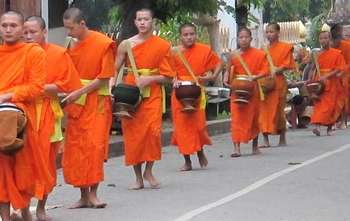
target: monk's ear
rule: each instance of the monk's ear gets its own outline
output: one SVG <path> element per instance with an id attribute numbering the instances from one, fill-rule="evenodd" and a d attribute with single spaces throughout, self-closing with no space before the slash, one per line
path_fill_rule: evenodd
<path id="1" fill-rule="evenodd" d="M 81 20 L 79 24 L 81 25 L 79 26 L 86 26 L 86 24 L 85 20 Z"/>

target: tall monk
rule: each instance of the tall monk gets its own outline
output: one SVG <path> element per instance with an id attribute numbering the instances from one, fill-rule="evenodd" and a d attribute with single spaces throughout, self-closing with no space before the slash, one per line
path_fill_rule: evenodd
<path id="1" fill-rule="evenodd" d="M 22 42 L 23 32 L 23 24 L 24 20 L 22 15 L 16 12 L 11 11 L 3 14 L 0 18 L 0 32 L 4 43 L 0 47 L 0 106 L 5 104 L 15 106 L 19 112 L 24 114 L 27 119 L 27 124 L 25 130 L 24 147 L 18 152 L 13 155 L 7 155 L 0 152 L 0 215 L 3 221 L 10 221 L 10 204 L 15 208 L 22 208 L 22 216 L 25 221 L 30 221 L 32 218 L 28 207 L 31 197 L 36 195 L 49 179 L 49 173 L 45 166 L 41 167 L 44 163 L 43 155 L 39 144 L 38 131 L 38 119 L 36 113 L 36 107 L 35 98 L 42 94 L 46 76 L 46 56 L 44 51 L 37 44 L 26 44 Z M 2 123 L 5 120 L 1 119 Z"/>
<path id="2" fill-rule="evenodd" d="M 150 183 L 151 188 L 159 188 L 160 184 L 153 175 L 152 170 L 155 161 L 161 159 L 161 130 L 163 105 L 164 103 L 161 85 L 165 82 L 170 81 L 170 78 L 174 76 L 174 72 L 169 64 L 171 45 L 166 41 L 153 34 L 153 12 L 149 9 L 141 9 L 136 12 L 135 24 L 138 30 L 138 34 L 126 40 L 122 41 L 118 48 L 116 66 L 119 71 L 123 63 L 127 66 L 129 71 L 131 68 L 130 59 L 127 59 L 127 48 L 131 48 L 132 53 L 136 64 L 137 73 L 128 72 L 124 78 L 124 82 L 132 85 L 136 85 L 144 91 L 142 100 L 135 112 L 132 119 L 122 119 L 122 127 L 124 139 L 125 157 L 125 164 L 128 166 L 132 165 L 136 176 L 136 182 L 129 189 L 136 190 L 144 188 L 144 179 Z M 146 163 L 144 172 L 142 175 L 142 163 Z M 136 78 L 134 74 L 139 75 Z"/>
<path id="3" fill-rule="evenodd" d="M 294 68 L 293 49 L 293 45 L 279 41 L 280 26 L 276 23 L 270 23 L 266 28 L 266 36 L 269 42 L 269 46 L 265 49 L 271 58 L 272 59 L 271 66 L 273 65 L 273 70 L 270 69 L 271 75 L 275 76 L 275 88 L 266 94 L 265 100 L 261 102 L 260 117 L 259 121 L 260 121 L 261 132 L 263 133 L 265 145 L 261 147 L 270 147 L 269 136 L 271 134 L 280 134 L 279 146 L 286 146 L 286 121 L 284 109 L 286 105 L 286 97 L 288 88 L 284 73 L 286 71 Z"/>
<path id="4" fill-rule="evenodd" d="M 269 69 L 265 53 L 262 50 L 251 47 L 252 36 L 250 29 L 243 27 L 238 32 L 238 44 L 240 49 L 234 54 L 231 57 L 228 64 L 224 79 L 225 84 L 231 87 L 230 82 L 233 79 L 238 75 L 248 75 L 247 71 L 252 75 L 248 77 L 254 84 L 248 104 L 240 104 L 234 102 L 237 97 L 233 92 L 231 99 L 231 115 L 232 119 L 231 124 L 232 138 L 234 145 L 234 150 L 230 157 L 240 157 L 241 155 L 240 144 L 250 142 L 248 141 L 253 140 L 252 146 L 253 154 L 259 154 L 260 152 L 258 145 L 258 135 L 260 131 L 259 126 L 259 113 L 260 101 L 263 97 L 257 80 L 266 76 L 269 71 Z M 240 62 L 238 55 L 242 58 L 243 62 Z M 246 64 L 247 70 L 244 68 L 243 64 Z"/>
<path id="5" fill-rule="evenodd" d="M 179 30 L 180 34 L 181 45 L 175 50 L 174 67 L 176 74 L 176 79 L 174 82 L 174 88 L 178 87 L 183 81 L 190 81 L 194 83 L 198 82 L 202 84 L 216 79 L 222 68 L 222 63 L 216 53 L 208 46 L 200 43 L 196 43 L 197 38 L 195 25 L 190 23 L 186 23 L 181 25 Z M 172 143 L 178 146 L 180 153 L 184 155 L 185 164 L 179 171 L 187 171 L 192 170 L 192 167 L 190 155 L 196 153 L 201 167 L 206 167 L 208 162 L 203 149 L 203 145 L 211 145 L 211 141 L 206 128 L 205 105 L 205 101 L 204 86 L 202 86 L 202 94 L 194 112 L 186 113 L 182 111 L 183 106 L 179 100 L 175 97 L 175 90 L 173 90 L 171 103 L 174 128 L 172 139 Z M 196 79 L 191 76 L 180 56 L 182 56 L 188 63 Z M 210 70 L 214 74 L 207 74 Z M 177 54 L 182 52 L 182 55 Z"/>
<path id="6" fill-rule="evenodd" d="M 70 93 L 65 99 L 69 105 L 66 109 L 68 115 L 64 150 L 62 163 L 65 182 L 81 189 L 81 199 L 70 208 L 82 208 L 87 207 L 100 208 L 104 208 L 107 204 L 100 201 L 97 196 L 97 191 L 99 183 L 104 180 L 104 172 L 103 165 L 108 153 L 110 130 L 112 118 L 111 107 L 111 102 L 108 85 L 110 78 L 114 75 L 115 69 L 114 65 L 115 49 L 115 44 L 111 39 L 100 33 L 88 29 L 83 12 L 77 8 L 70 8 L 65 11 L 63 17 L 64 26 L 68 31 L 68 35 L 78 40 L 68 51 L 77 70 L 81 80 L 83 87 Z"/>
<path id="7" fill-rule="evenodd" d="M 43 149 L 47 165 L 53 178 L 51 183 L 45 187 L 42 198 L 38 201 L 36 213 L 38 220 L 48 220 L 45 211 L 45 206 L 48 195 L 53 189 L 56 184 L 56 155 L 63 138 L 61 127 L 61 121 L 63 116 L 63 112 L 59 103 L 58 93 L 68 93 L 81 87 L 80 79 L 72 61 L 65 48 L 52 44 L 46 42 L 47 31 L 45 22 L 43 18 L 37 16 L 33 16 L 26 19 L 24 26 L 24 38 L 27 43 L 38 43 L 46 51 L 48 64 L 47 67 L 47 77 L 44 89 L 45 95 L 41 98 L 36 100 L 42 103 L 42 105 L 39 129 L 39 134 L 42 151 Z"/>
<path id="8" fill-rule="evenodd" d="M 340 123 L 337 128 L 344 129 L 347 127 L 347 117 L 349 113 L 350 109 L 349 105 L 350 105 L 349 99 L 350 91 L 349 83 L 350 79 L 349 77 L 350 71 L 350 42 L 344 39 L 343 38 L 343 29 L 341 25 L 340 24 L 336 24 L 331 28 L 331 32 L 332 42 L 331 40 L 332 47 L 337 49 L 341 51 L 343 55 L 347 66 L 346 70 L 344 70 L 342 77 L 341 83 L 338 89 L 339 89 L 339 93 L 337 105 L 339 109 L 339 111 L 341 111 Z"/>
<path id="9" fill-rule="evenodd" d="M 320 126 L 322 125 L 327 126 L 327 135 L 331 135 L 332 127 L 335 123 L 341 112 L 337 112 L 337 103 L 339 92 L 338 88 L 340 79 L 338 78 L 346 68 L 344 58 L 340 50 L 335 49 L 330 47 L 330 42 L 331 38 L 329 30 L 322 30 L 319 35 L 319 42 L 322 48 L 317 57 L 317 62 L 319 63 L 320 71 L 320 76 L 316 75 L 316 79 L 324 83 L 325 87 L 324 92 L 320 96 L 319 100 L 314 101 L 314 111 L 311 117 L 311 121 L 315 126 L 313 133 L 318 136 L 320 136 Z"/>

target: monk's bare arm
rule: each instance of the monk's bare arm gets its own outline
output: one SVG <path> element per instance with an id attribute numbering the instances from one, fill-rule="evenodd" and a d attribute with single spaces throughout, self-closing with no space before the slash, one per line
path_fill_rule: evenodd
<path id="1" fill-rule="evenodd" d="M 221 61 L 220 63 L 216 65 L 216 66 L 213 70 L 213 74 L 209 74 L 205 76 L 201 76 L 199 77 L 200 81 L 204 82 L 204 83 L 209 81 L 213 81 L 217 79 L 218 76 L 222 70 L 223 66 L 223 64 Z"/>
<path id="2" fill-rule="evenodd" d="M 320 80 L 325 80 L 331 77 L 342 73 L 342 71 L 338 70 L 334 70 L 330 72 L 324 76 L 321 77 Z"/>
<path id="3" fill-rule="evenodd" d="M 224 85 L 225 85 L 229 87 L 230 87 L 230 74 L 232 67 L 231 58 L 232 54 L 228 60 L 227 65 L 224 76 Z"/>
<path id="4" fill-rule="evenodd" d="M 115 64 L 116 70 L 115 76 L 111 78 L 110 83 L 111 88 L 116 82 L 117 77 L 118 79 L 118 75 L 120 71 L 120 69 L 125 61 L 126 56 L 126 52 L 125 41 L 122 41 L 118 47 L 117 52 Z"/>
<path id="5" fill-rule="evenodd" d="M 14 93 L 4 93 L 6 94 L 1 94 L 0 97 L 0 104 L 3 103 L 11 101 L 12 97 L 13 97 Z"/>

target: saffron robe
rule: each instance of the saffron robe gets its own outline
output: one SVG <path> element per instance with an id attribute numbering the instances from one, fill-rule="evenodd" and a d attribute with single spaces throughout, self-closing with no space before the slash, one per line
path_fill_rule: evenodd
<path id="1" fill-rule="evenodd" d="M 156 83 L 150 84 L 150 96 L 142 100 L 134 114 L 132 119 L 122 119 L 122 127 L 124 140 L 125 160 L 125 165 L 136 165 L 148 161 L 155 161 L 161 159 L 161 130 L 163 105 L 161 85 Z M 156 36 L 152 36 L 144 42 L 132 47 L 132 52 L 135 59 L 137 69 L 158 69 L 158 72 L 154 75 L 161 75 L 170 77 L 174 77 L 174 72 L 169 63 L 171 57 L 170 48 L 170 44 L 166 41 Z M 124 78 L 124 82 L 128 84 L 135 85 L 135 78 L 132 73 L 128 73 Z"/>
<path id="2" fill-rule="evenodd" d="M 45 187 L 43 194 L 47 194 L 51 192 L 56 184 L 56 156 L 59 145 L 55 142 L 59 142 L 62 140 L 56 140 L 52 143 L 51 139 L 55 134 L 55 130 L 61 130 L 61 128 L 54 128 L 61 125 L 54 125 L 64 116 L 58 116 L 63 113 L 59 105 L 58 97 L 51 97 L 50 95 L 46 95 L 42 98 L 42 105 L 39 131 L 39 135 L 47 166 L 49 168 L 52 179 L 50 184 Z M 60 92 L 68 93 L 81 87 L 80 79 L 72 61 L 65 48 L 52 44 L 45 44 L 43 47 L 47 55 L 47 79 L 46 84 L 54 84 L 58 87 Z"/>
<path id="3" fill-rule="evenodd" d="M 0 202 L 5 203 L 9 203 L 16 208 L 24 208 L 29 205 L 30 198 L 38 193 L 43 186 L 50 182 L 50 174 L 47 167 L 40 165 L 45 165 L 45 160 L 39 144 L 39 139 L 37 131 L 37 123 L 35 98 L 41 95 L 46 78 L 46 56 L 44 51 L 38 44 L 26 44 L 21 42 L 11 46 L 5 45 L 0 45 L 0 94 L 11 92 L 15 94 L 10 102 L 14 103 L 24 111 L 27 118 L 26 133 L 24 140 L 24 147 L 14 155 L 7 155 L 0 153 Z"/>
<path id="4" fill-rule="evenodd" d="M 335 76 L 332 76 L 325 81 L 325 87 L 324 92 L 320 95 L 320 99 L 314 102 L 314 109 L 313 113 L 311 117 L 311 123 L 316 124 L 324 125 L 326 126 L 334 124 L 338 118 L 340 114 L 337 108 L 337 101 L 339 90 L 339 77 Z M 344 71 L 345 69 L 345 62 L 340 50 L 335 49 L 331 48 L 330 49 L 321 51 L 318 57 L 318 61 L 320 68 L 321 72 L 321 76 L 323 75 L 330 74 L 328 73 L 335 70 Z"/>
<path id="5" fill-rule="evenodd" d="M 261 102 L 260 113 L 259 120 L 262 133 L 273 134 L 277 134 L 286 129 L 286 122 L 284 109 L 286 105 L 286 97 L 288 89 L 287 83 L 284 74 L 275 74 L 275 89 L 266 94 L 265 100 Z M 276 68 L 281 68 L 294 69 L 293 46 L 290 44 L 282 42 L 277 42 L 269 46 L 268 50 L 272 58 L 273 64 Z"/>
<path id="6" fill-rule="evenodd" d="M 200 107 L 199 103 L 197 104 L 196 111 L 189 113 L 182 112 L 183 106 L 180 101 L 176 97 L 174 88 L 172 95 L 171 102 L 174 131 L 172 135 L 172 144 L 177 145 L 180 153 L 185 155 L 189 155 L 200 151 L 204 145 L 211 145 L 211 140 L 208 134 L 206 124 L 205 108 Z M 221 62 L 218 56 L 213 52 L 209 46 L 199 43 L 195 43 L 195 45 L 190 48 L 186 49 L 182 52 L 185 58 L 191 66 L 192 70 L 197 77 L 202 76 L 207 72 L 213 70 Z M 176 72 L 176 76 L 179 81 L 190 81 L 194 82 L 194 80 L 188 72 L 178 55 L 175 54 L 174 61 L 174 69 Z M 201 92 L 204 93 L 204 88 Z"/>
<path id="7" fill-rule="evenodd" d="M 74 103 L 67 106 L 66 111 L 68 115 L 64 150 L 62 163 L 64 176 L 66 182 L 76 187 L 88 187 L 103 181 L 104 177 L 103 165 L 107 155 L 108 151 L 111 123 L 112 119 L 111 100 L 109 95 L 99 95 L 98 89 L 87 94 L 86 100 L 84 105 Z M 83 40 L 79 42 L 72 48 L 67 51 L 69 53 L 81 79 L 86 80 L 103 79 L 107 80 L 114 76 L 115 70 L 114 62 L 115 54 L 115 44 L 111 39 L 100 33 L 90 30 L 88 36 Z"/>
<path id="8" fill-rule="evenodd" d="M 234 143 L 246 143 L 253 139 L 257 137 L 260 131 L 259 126 L 259 120 L 260 98 L 258 87 L 258 83 L 255 81 L 255 87 L 251 93 L 251 97 L 248 104 L 240 104 L 234 103 L 234 99 L 236 99 L 236 95 L 232 93 L 231 100 L 231 116 L 232 120 L 231 123 L 232 139 Z M 268 63 L 265 54 L 262 50 L 254 48 L 250 48 L 240 54 L 247 65 L 252 75 L 267 75 L 269 71 Z M 234 55 L 231 59 L 232 68 L 231 79 L 232 79 L 237 75 L 247 75 L 243 67 Z"/>

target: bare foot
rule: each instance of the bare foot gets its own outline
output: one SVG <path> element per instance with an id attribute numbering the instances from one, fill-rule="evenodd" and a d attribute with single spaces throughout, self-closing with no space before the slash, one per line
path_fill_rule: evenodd
<path id="1" fill-rule="evenodd" d="M 37 208 L 36 213 L 37 221 L 50 221 L 53 220 L 46 215 L 46 210 L 42 208 Z"/>
<path id="2" fill-rule="evenodd" d="M 83 208 L 87 208 L 91 207 L 88 199 L 80 199 L 80 200 L 76 202 L 76 203 L 69 207 L 67 208 L 70 209 L 76 209 Z"/>
<path id="3" fill-rule="evenodd" d="M 241 156 L 241 154 L 239 153 L 233 153 L 229 156 L 232 158 L 236 158 Z"/>
<path id="4" fill-rule="evenodd" d="M 22 220 L 23 220 L 22 217 L 21 212 L 18 208 L 18 210 L 14 210 L 11 212 L 10 219 L 11 221 Z"/>
<path id="5" fill-rule="evenodd" d="M 148 181 L 152 189 L 158 189 L 160 188 L 160 184 L 155 178 L 152 174 L 144 174 L 143 177 L 146 181 Z"/>
<path id="6" fill-rule="evenodd" d="M 186 164 L 186 162 L 179 170 L 180 172 L 191 171 L 192 170 L 192 166 L 190 164 Z"/>
<path id="7" fill-rule="evenodd" d="M 203 151 L 202 153 L 198 154 L 198 158 L 199 162 L 201 168 L 203 168 L 207 167 L 208 163 L 208 161 Z"/>
<path id="8" fill-rule="evenodd" d="M 333 135 L 333 131 L 331 127 L 330 130 L 328 127 L 327 132 L 327 136 L 332 136 Z"/>
<path id="9" fill-rule="evenodd" d="M 260 148 L 270 148 L 272 146 L 268 145 L 264 144 L 266 145 L 262 145 L 258 147 Z"/>
<path id="10" fill-rule="evenodd" d="M 32 215 L 29 209 L 30 208 L 26 208 L 21 210 L 22 217 L 24 221 L 32 221 Z"/>
<path id="11" fill-rule="evenodd" d="M 285 142 L 281 142 L 277 145 L 281 147 L 287 146 L 287 143 Z"/>
<path id="12" fill-rule="evenodd" d="M 132 190 L 139 190 L 144 188 L 144 186 L 143 181 L 136 181 L 135 183 L 128 187 L 130 188 L 127 189 Z"/>
<path id="13" fill-rule="evenodd" d="M 316 128 L 315 127 L 312 131 L 316 136 L 320 136 L 320 131 Z"/>
<path id="14" fill-rule="evenodd" d="M 92 208 L 99 209 L 104 208 L 108 205 L 107 204 L 102 202 L 95 196 L 91 194 L 90 194 L 89 198 L 89 202 Z"/>

